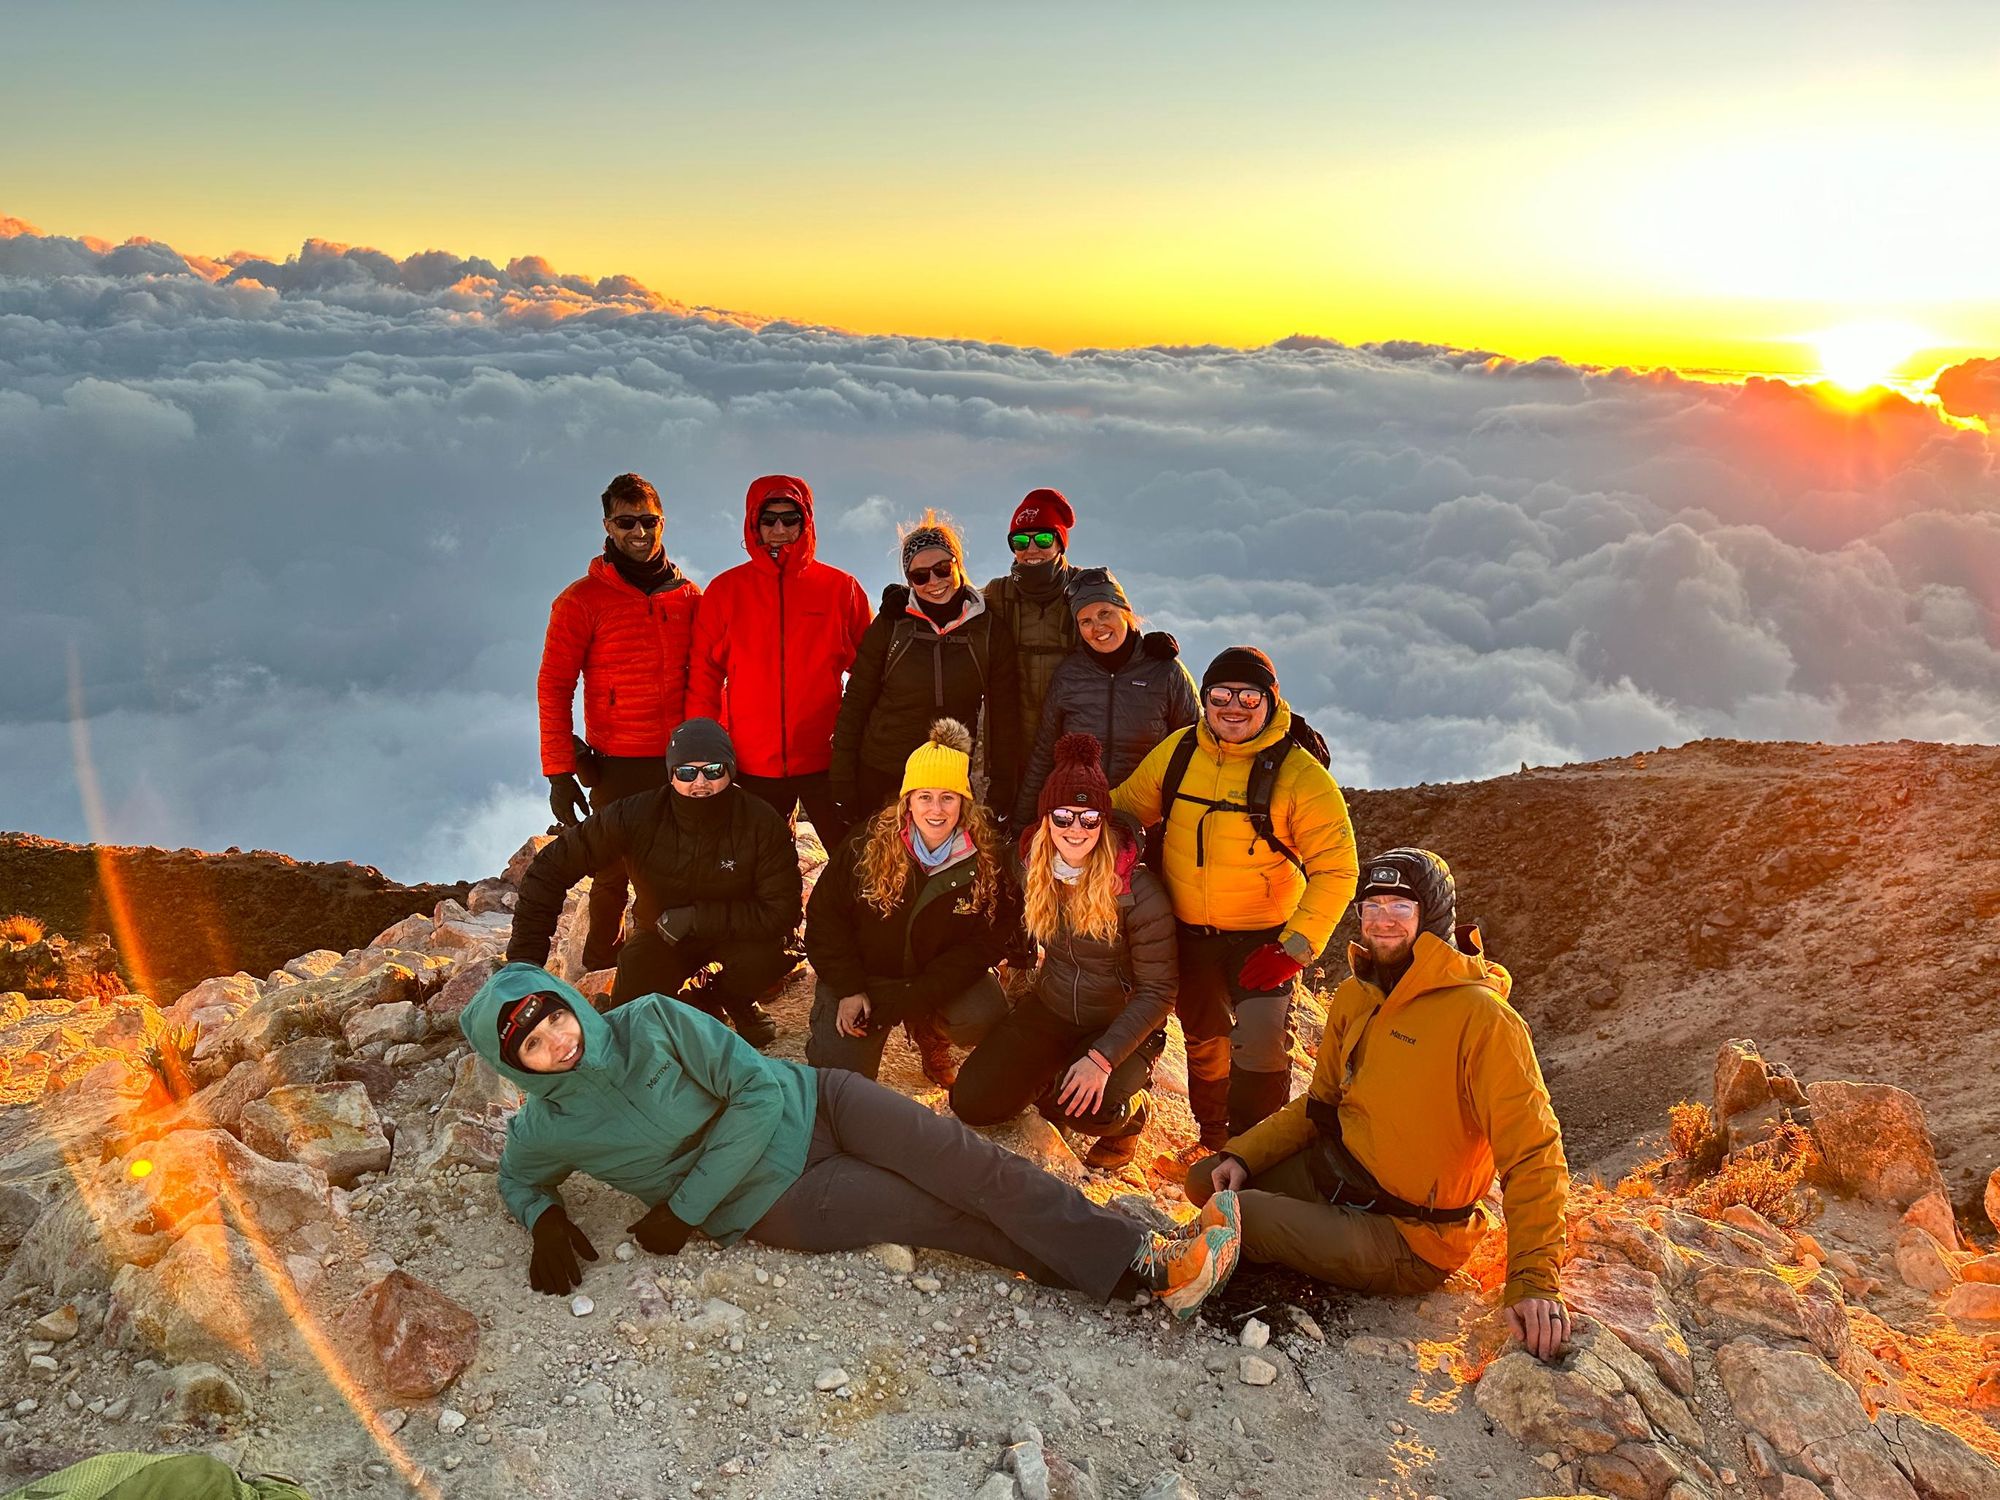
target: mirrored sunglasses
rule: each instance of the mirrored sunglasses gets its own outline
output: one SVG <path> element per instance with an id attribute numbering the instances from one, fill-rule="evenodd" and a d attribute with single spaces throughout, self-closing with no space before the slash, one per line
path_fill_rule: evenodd
<path id="1" fill-rule="evenodd" d="M 1053 827 L 1065 829 L 1078 826 L 1086 830 L 1094 830 L 1100 827 L 1104 813 L 1094 809 L 1073 809 L 1066 807 L 1056 807 L 1049 812 L 1048 818 Z"/>
<path id="2" fill-rule="evenodd" d="M 1233 687 L 1219 686 L 1205 690 L 1204 698 L 1209 707 L 1224 708 L 1235 702 L 1248 709 L 1254 709 L 1262 705 L 1266 697 L 1265 691 L 1255 687 Z"/>
<path id="3" fill-rule="evenodd" d="M 629 531 L 635 528 L 654 529 L 663 525 L 663 515 L 640 515 L 621 515 L 608 518 L 611 525 L 620 531 Z"/>
<path id="4" fill-rule="evenodd" d="M 1013 551 L 1021 552 L 1034 548 L 1046 549 L 1056 546 L 1058 539 L 1057 533 L 1051 531 L 1039 531 L 1035 532 L 1017 532 L 1010 535 L 1009 544 Z"/>
<path id="5" fill-rule="evenodd" d="M 693 784 L 698 778 L 712 782 L 722 780 L 728 773 L 728 768 L 724 763 L 689 764 L 674 767 L 671 774 L 675 780 L 683 784 Z"/>
<path id="6" fill-rule="evenodd" d="M 906 576 L 913 586 L 921 587 L 928 582 L 945 580 L 952 577 L 957 565 L 954 560 L 948 558 L 932 565 L 928 568 L 914 568 L 907 570 Z"/>

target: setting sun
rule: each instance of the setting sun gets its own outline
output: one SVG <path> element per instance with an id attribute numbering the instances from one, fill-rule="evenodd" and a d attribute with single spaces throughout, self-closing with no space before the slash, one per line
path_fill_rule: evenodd
<path id="1" fill-rule="evenodd" d="M 1850 322 L 1808 336 L 1818 355 L 1820 374 L 1852 393 L 1890 382 L 1899 372 L 1900 366 L 1916 352 L 1939 342 L 1933 334 L 1910 323 L 1888 320 Z"/>

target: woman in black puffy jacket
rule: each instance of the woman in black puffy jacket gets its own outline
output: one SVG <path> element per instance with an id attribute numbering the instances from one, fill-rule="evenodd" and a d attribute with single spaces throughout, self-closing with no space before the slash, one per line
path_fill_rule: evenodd
<path id="1" fill-rule="evenodd" d="M 1176 927 L 1169 897 L 1161 881 L 1141 862 L 1142 844 L 1136 824 L 1113 816 L 1099 744 L 1089 735 L 1068 735 L 1055 746 L 1054 768 L 1043 787 L 1037 820 L 1021 834 L 1025 926 L 1043 952 L 1031 989 L 963 1064 L 951 1093 L 952 1109 L 969 1125 L 997 1124 L 1032 1103 L 1051 1121 L 1099 1138 L 1084 1160 L 1093 1168 L 1116 1169 L 1132 1160 L 1147 1119 L 1150 1072 L 1165 1043 L 1164 1029 L 1177 989 Z"/>
<path id="2" fill-rule="evenodd" d="M 1163 632 L 1142 635 L 1121 587 L 1107 568 L 1077 569 L 1070 586 L 1070 604 L 1076 615 L 1082 644 L 1057 665 L 1044 704 L 1038 732 L 1014 805 L 1016 827 L 1025 828 L 1034 820 L 1044 781 L 1050 776 L 1058 740 L 1065 734 L 1088 734 L 1100 742 L 1109 783 L 1117 785 L 1170 733 L 1195 722 L 1200 715 L 1193 679 L 1179 660 L 1175 638 Z"/>

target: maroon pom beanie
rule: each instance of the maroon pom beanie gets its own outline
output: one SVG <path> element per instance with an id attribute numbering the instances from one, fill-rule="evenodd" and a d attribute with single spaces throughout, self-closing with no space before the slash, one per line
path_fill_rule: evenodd
<path id="1" fill-rule="evenodd" d="M 1110 788 L 1102 765 L 1100 741 L 1088 734 L 1069 733 L 1057 740 L 1054 752 L 1054 768 L 1042 788 L 1037 805 L 1038 817 L 1045 817 L 1053 808 L 1067 806 L 1094 808 L 1108 814 L 1111 810 Z"/>

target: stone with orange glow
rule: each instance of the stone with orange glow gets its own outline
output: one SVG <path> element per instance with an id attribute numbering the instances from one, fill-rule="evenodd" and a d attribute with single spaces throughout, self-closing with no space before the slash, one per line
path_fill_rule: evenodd
<path id="1" fill-rule="evenodd" d="M 2000 1231 L 2000 1167 L 1996 1167 L 1989 1176 L 1984 1193 L 1984 1207 L 1989 1223 L 1996 1231 Z"/>
<path id="2" fill-rule="evenodd" d="M 470 1366 L 479 1348 L 479 1320 L 473 1312 L 440 1291 L 400 1270 L 392 1271 L 357 1295 L 342 1316 L 341 1329 L 357 1352 L 365 1351 L 374 1366 L 374 1384 L 400 1400 L 427 1400 L 443 1392 Z"/>
<path id="3" fill-rule="evenodd" d="M 363 1173 L 387 1171 L 393 1150 L 364 1085 L 357 1082 L 331 1082 L 278 1088 L 243 1109 L 243 1134 L 246 1144 L 268 1157 L 296 1162 L 321 1172 L 333 1186 L 348 1187 Z"/>
<path id="4" fill-rule="evenodd" d="M 1942 1191 L 1934 1191 L 1919 1198 L 1903 1215 L 1904 1223 L 1923 1228 L 1946 1249 L 1955 1251 L 1962 1247 L 1954 1213 L 1949 1201 Z"/>
<path id="5" fill-rule="evenodd" d="M 1925 1228 L 1911 1224 L 1904 1227 L 1896 1243 L 1894 1257 L 1898 1275 L 1906 1285 L 1916 1290 L 1931 1293 L 1948 1291 L 1959 1279 L 1950 1252 Z"/>
<path id="6" fill-rule="evenodd" d="M 1589 1315 L 1610 1328 L 1620 1340 L 1649 1363 L 1664 1383 L 1683 1397 L 1694 1391 L 1694 1373 L 1690 1352 L 1673 1303 L 1657 1276 L 1629 1265 L 1583 1262 L 1574 1262 L 1564 1269 L 1562 1285 L 1565 1303 L 1573 1310 Z"/>
<path id="7" fill-rule="evenodd" d="M 1718 1053 L 1715 1065 L 1713 1093 L 1717 1122 L 1726 1122 L 1733 1116 L 1754 1109 L 1771 1098 L 1766 1065 L 1754 1041 L 1738 1039 L 1726 1042 Z"/>
<path id="8" fill-rule="evenodd" d="M 299 1323 L 293 1318 L 298 1296 L 280 1256 L 221 1223 L 194 1225 L 154 1266 L 125 1265 L 113 1283 L 106 1331 L 116 1340 L 130 1336 L 176 1360 L 271 1360 L 296 1346 Z"/>
<path id="9" fill-rule="evenodd" d="M 1591 1319 L 1576 1319 L 1570 1348 L 1559 1364 L 1546 1364 L 1521 1349 L 1504 1355 L 1488 1367 L 1475 1389 L 1477 1406 L 1523 1445 L 1553 1448 L 1567 1456 L 1610 1452 L 1626 1441 L 1651 1441 L 1654 1431 L 1639 1400 L 1627 1390 L 1614 1367 L 1601 1356 L 1608 1344 L 1617 1342 L 1615 1336 Z"/>
<path id="10" fill-rule="evenodd" d="M 1704 1269 L 1694 1281 L 1695 1298 L 1713 1314 L 1743 1326 L 1807 1342 L 1828 1359 L 1838 1360 L 1851 1344 L 1851 1331 L 1842 1296 L 1833 1280 L 1823 1272 L 1810 1277 L 1790 1278 L 1756 1266 L 1714 1266 Z"/>
<path id="11" fill-rule="evenodd" d="M 1959 1284 L 1946 1299 L 1942 1309 L 1946 1316 L 1970 1321 L 1991 1322 L 2000 1321 L 2000 1283 L 1966 1281 Z"/>
<path id="12" fill-rule="evenodd" d="M 228 1221 L 274 1244 L 284 1244 L 309 1224 L 326 1220 L 332 1213 L 325 1176 L 304 1165 L 265 1159 L 225 1131 L 208 1129 L 181 1131 L 141 1146 L 125 1157 L 102 1165 L 85 1191 L 92 1239 L 118 1264 L 151 1265 L 164 1257 L 178 1238 L 192 1227 Z M 86 1254 L 92 1246 L 78 1245 L 73 1253 Z"/>
<path id="13" fill-rule="evenodd" d="M 1840 1494 L 1871 1500 L 1918 1500 L 1917 1492 L 1898 1467 L 1888 1445 L 1875 1430 L 1856 1393 L 1821 1358 L 1803 1351 L 1773 1349 L 1747 1338 L 1718 1349 L 1715 1365 L 1737 1417 L 1766 1440 L 1786 1470 L 1816 1482 L 1839 1478 Z"/>
<path id="14" fill-rule="evenodd" d="M 1923 1107 L 1913 1094 L 1891 1085 L 1832 1080 L 1812 1083 L 1806 1090 L 1812 1112 L 1813 1130 L 1828 1176 L 1843 1191 L 1864 1199 L 1906 1207 L 1929 1193 L 1945 1191 Z"/>

